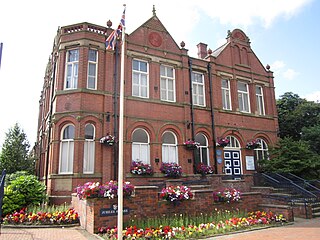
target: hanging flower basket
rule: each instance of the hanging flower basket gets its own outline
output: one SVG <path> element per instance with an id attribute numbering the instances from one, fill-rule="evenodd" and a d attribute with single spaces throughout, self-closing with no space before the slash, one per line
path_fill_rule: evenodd
<path id="1" fill-rule="evenodd" d="M 256 139 L 255 139 L 248 141 L 246 145 L 246 148 L 252 150 L 260 147 L 260 141 Z"/>
<path id="2" fill-rule="evenodd" d="M 186 149 L 190 150 L 197 149 L 200 145 L 201 144 L 197 142 L 189 139 L 188 140 L 184 142 L 184 147 L 185 145 Z"/>
<path id="3" fill-rule="evenodd" d="M 106 146 L 113 146 L 115 142 L 115 137 L 109 134 L 107 134 L 107 135 L 103 137 L 100 139 L 100 143 L 105 145 Z"/>
<path id="4" fill-rule="evenodd" d="M 225 188 L 225 189 L 215 192 L 213 192 L 213 200 L 216 202 L 224 202 L 228 203 L 232 202 L 236 202 L 240 201 L 241 197 L 241 192 L 238 190 L 234 188 Z"/>
<path id="5" fill-rule="evenodd" d="M 225 147 L 229 144 L 230 140 L 226 138 L 221 138 L 221 137 L 217 139 L 217 145 L 221 147 Z"/>
<path id="6" fill-rule="evenodd" d="M 198 163 L 196 166 L 196 171 L 197 173 L 202 175 L 203 176 L 207 175 L 208 174 L 213 174 L 214 172 L 213 168 L 211 166 L 203 164 L 204 163 Z"/>
<path id="7" fill-rule="evenodd" d="M 153 170 L 150 164 L 147 164 L 140 161 L 132 161 L 130 171 L 132 174 L 141 175 L 151 175 L 153 174 Z"/>
<path id="8" fill-rule="evenodd" d="M 193 198 L 193 194 L 191 191 L 191 189 L 186 186 L 169 186 L 167 187 L 162 189 L 161 193 L 160 194 L 160 198 L 169 202 L 176 206 L 177 205 L 181 203 L 183 201 L 189 200 Z"/>
<path id="9" fill-rule="evenodd" d="M 162 163 L 160 170 L 161 172 L 165 174 L 166 177 L 178 178 L 181 177 L 182 173 L 182 167 L 176 163 Z"/>

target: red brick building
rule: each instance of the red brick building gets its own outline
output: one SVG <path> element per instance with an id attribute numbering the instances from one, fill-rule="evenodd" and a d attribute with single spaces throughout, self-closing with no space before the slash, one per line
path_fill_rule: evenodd
<path id="1" fill-rule="evenodd" d="M 163 177 L 159 170 L 162 162 L 175 162 L 182 166 L 184 177 L 193 178 L 195 164 L 201 162 L 214 168 L 216 174 L 223 174 L 238 178 L 242 175 L 254 173 L 257 167 L 256 159 L 267 157 L 268 147 L 276 143 L 278 126 L 275 99 L 273 73 L 264 67 L 251 48 L 249 39 L 244 32 L 238 29 L 228 32 L 226 43 L 212 52 L 203 42 L 198 44 L 198 58 L 190 57 L 184 43 L 177 44 L 163 25 L 154 12 L 152 17 L 134 31 L 126 36 L 125 53 L 124 146 L 124 166 L 125 178 L 132 177 L 129 169 L 133 159 L 151 164 L 156 174 L 152 178 Z M 106 182 L 117 177 L 117 163 L 118 157 L 117 142 L 111 147 L 100 143 L 100 139 L 108 134 L 118 137 L 119 88 L 120 70 L 120 50 L 106 50 L 105 44 L 106 38 L 113 30 L 110 21 L 107 28 L 88 23 L 81 23 L 59 28 L 54 41 L 51 58 L 47 67 L 39 107 L 37 172 L 40 178 L 46 182 L 48 194 L 52 202 L 61 202 L 70 201 L 70 194 L 77 185 L 90 181 Z M 194 150 L 185 149 L 184 142 L 189 139 L 200 142 L 200 147 Z M 260 142 L 260 147 L 253 150 L 246 148 L 246 143 L 254 139 Z M 227 138 L 230 142 L 225 148 L 218 146 L 218 138 Z M 140 177 L 141 183 L 147 181 Z"/>

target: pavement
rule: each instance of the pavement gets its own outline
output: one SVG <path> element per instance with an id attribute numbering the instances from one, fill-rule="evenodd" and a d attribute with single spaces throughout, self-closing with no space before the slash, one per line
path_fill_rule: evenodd
<path id="1" fill-rule="evenodd" d="M 256 239 L 271 240 L 320 240 L 320 218 L 307 219 L 295 218 L 295 222 L 292 224 L 279 227 L 272 227 L 249 231 L 244 231 L 240 233 L 231 234 L 207 238 L 213 240 L 258 240 Z M 98 236 L 91 234 L 79 226 L 67 227 L 57 227 L 53 228 L 41 227 L 36 228 L 26 227 L 12 227 L 2 226 L 0 230 L 0 239 L 3 240 L 92 240 L 103 239 Z"/>

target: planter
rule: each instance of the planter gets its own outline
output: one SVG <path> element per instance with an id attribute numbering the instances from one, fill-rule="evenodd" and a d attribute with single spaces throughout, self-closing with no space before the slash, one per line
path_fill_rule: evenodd
<path id="1" fill-rule="evenodd" d="M 186 149 L 191 150 L 193 150 L 197 148 L 197 146 L 193 144 L 185 144 Z"/>

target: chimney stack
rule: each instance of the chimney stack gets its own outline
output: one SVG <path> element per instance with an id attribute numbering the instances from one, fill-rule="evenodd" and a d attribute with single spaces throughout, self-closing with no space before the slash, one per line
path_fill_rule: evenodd
<path id="1" fill-rule="evenodd" d="M 198 50 L 198 58 L 203 59 L 207 56 L 207 44 L 203 43 L 200 42 L 197 46 Z"/>

